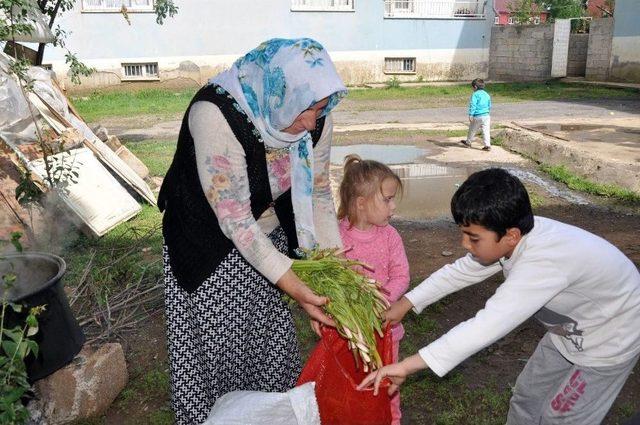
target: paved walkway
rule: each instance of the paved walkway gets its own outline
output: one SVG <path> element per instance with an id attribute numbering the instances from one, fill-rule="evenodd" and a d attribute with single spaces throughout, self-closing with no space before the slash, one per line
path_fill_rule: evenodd
<path id="1" fill-rule="evenodd" d="M 491 116 L 494 123 L 527 120 L 544 120 L 557 121 L 563 119 L 604 119 L 613 117 L 620 118 L 640 118 L 640 93 L 637 99 L 554 101 L 536 101 L 512 103 L 501 103 L 493 105 Z M 409 110 L 377 111 L 363 111 L 359 112 L 338 110 L 333 113 L 336 125 L 395 123 L 407 124 L 424 123 L 467 123 L 467 107 L 446 107 Z"/>
<path id="2" fill-rule="evenodd" d="M 584 121 L 617 119 L 640 120 L 640 94 L 637 99 L 617 99 L 562 101 L 540 101 L 494 104 L 492 112 L 492 123 L 509 123 L 513 121 L 547 121 L 551 122 L 584 120 Z M 334 113 L 335 124 L 339 131 L 345 131 L 347 126 L 351 130 L 372 130 L 386 128 L 397 128 L 410 130 L 443 128 L 458 129 L 468 126 L 466 106 L 409 110 L 342 111 L 338 108 Z M 104 123 L 111 133 L 130 140 L 138 140 L 154 138 L 164 139 L 177 137 L 181 122 L 180 120 L 161 122 L 145 128 L 135 129 L 119 128 L 117 122 Z"/>

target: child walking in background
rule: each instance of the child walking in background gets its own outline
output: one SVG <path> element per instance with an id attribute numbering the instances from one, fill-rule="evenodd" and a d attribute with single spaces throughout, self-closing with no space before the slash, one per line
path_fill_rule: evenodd
<path id="1" fill-rule="evenodd" d="M 468 111 L 470 124 L 468 134 L 466 140 L 461 141 L 464 145 L 470 148 L 477 132 L 480 128 L 482 129 L 484 146 L 481 150 L 490 151 L 491 147 L 490 136 L 490 121 L 491 99 L 490 95 L 485 90 L 485 84 L 482 79 L 476 78 L 471 82 L 474 92 L 470 99 Z"/>
<path id="2" fill-rule="evenodd" d="M 360 159 L 357 155 L 350 155 L 345 160 L 344 175 L 339 191 L 340 203 L 338 211 L 339 227 L 347 258 L 357 260 L 372 267 L 374 271 L 364 270 L 366 274 L 382 284 L 389 302 L 394 303 L 407 291 L 409 283 L 409 267 L 402 240 L 396 229 L 389 224 L 389 220 L 393 214 L 396 207 L 396 195 L 402 191 L 401 179 L 387 166 L 376 161 Z M 404 334 L 403 326 L 399 323 L 392 326 L 393 354 L 393 361 L 397 363 L 399 356 L 399 343 Z M 399 392 L 391 398 L 391 416 L 393 425 L 399 425 L 401 418 Z"/>

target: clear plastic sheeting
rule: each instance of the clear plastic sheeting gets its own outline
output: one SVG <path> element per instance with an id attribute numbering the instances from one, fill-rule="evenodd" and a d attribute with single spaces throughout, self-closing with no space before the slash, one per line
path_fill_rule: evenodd
<path id="1" fill-rule="evenodd" d="M 296 425 L 321 425 L 319 412 L 314 390 L 315 383 L 310 382 L 284 393 L 274 393 L 254 391 L 236 391 L 226 394 L 217 400 L 207 420 L 203 425 Z"/>
<path id="2" fill-rule="evenodd" d="M 16 141 L 16 144 L 35 141 L 35 128 L 30 113 L 28 104 L 20 87 L 15 79 L 8 75 L 9 57 L 0 52 L 0 137 L 6 140 Z"/>
<path id="3" fill-rule="evenodd" d="M 156 205 L 156 199 L 151 189 L 139 175 L 113 151 L 97 137 L 82 119 L 71 113 L 66 97 L 57 87 L 52 80 L 51 72 L 39 67 L 31 67 L 26 74 L 33 83 L 33 91 L 28 96 L 37 119 L 42 119 L 59 134 L 63 132 L 66 127 L 73 127 L 80 131 L 86 141 L 85 145 L 115 174 L 143 198 L 152 205 Z M 0 99 L 5 100 L 1 96 L 16 104 L 16 108 L 11 110 L 0 109 L 0 137 L 14 146 L 24 143 L 36 141 L 36 132 L 34 123 L 26 101 L 16 81 L 6 73 L 9 57 L 0 52 L 0 66 L 2 66 L 0 77 L 13 84 L 13 88 L 0 87 Z M 5 119 L 6 125 L 2 124 Z"/>
<path id="4" fill-rule="evenodd" d="M 31 25 L 33 29 L 29 34 L 9 34 L 7 37 L 0 40 L 13 40 L 19 42 L 51 43 L 55 40 L 55 38 L 48 24 L 48 18 L 43 15 L 36 3 L 32 0 L 30 9 L 27 15 L 27 23 Z M 9 17 L 0 11 L 0 23 L 3 25 L 9 25 L 10 21 Z M 15 5 L 14 8 L 18 8 Z"/>

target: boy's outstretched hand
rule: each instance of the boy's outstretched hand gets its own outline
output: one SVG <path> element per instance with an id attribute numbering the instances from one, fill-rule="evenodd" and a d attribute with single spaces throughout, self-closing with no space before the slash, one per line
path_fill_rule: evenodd
<path id="1" fill-rule="evenodd" d="M 399 387 L 405 380 L 408 375 L 427 367 L 427 365 L 419 355 L 415 354 L 398 363 L 391 364 L 383 367 L 371 373 L 358 385 L 357 389 L 362 390 L 373 384 L 374 396 L 378 395 L 380 384 L 386 376 L 391 382 L 388 391 L 388 395 L 390 396 L 397 391 Z"/>
<path id="2" fill-rule="evenodd" d="M 411 302 L 404 296 L 390 306 L 384 313 L 385 327 L 389 324 L 394 325 L 402 321 L 402 320 L 407 313 L 413 306 Z"/>

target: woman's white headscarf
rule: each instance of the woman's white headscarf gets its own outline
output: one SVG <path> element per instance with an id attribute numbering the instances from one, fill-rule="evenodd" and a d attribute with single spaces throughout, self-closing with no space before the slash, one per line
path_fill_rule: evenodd
<path id="1" fill-rule="evenodd" d="M 298 115 L 322 99 L 329 97 L 328 103 L 321 114 L 328 114 L 346 94 L 346 88 L 339 77 L 327 52 L 317 41 L 307 38 L 295 39 L 272 39 L 265 42 L 236 61 L 230 69 L 212 78 L 209 82 L 221 86 L 233 97 L 258 129 L 265 144 L 272 148 L 290 148 L 292 198 L 298 242 L 301 248 L 312 248 L 316 245 L 313 217 L 312 195 L 313 189 L 313 152 L 311 135 L 306 131 L 293 135 L 281 131 L 291 125 Z"/>

